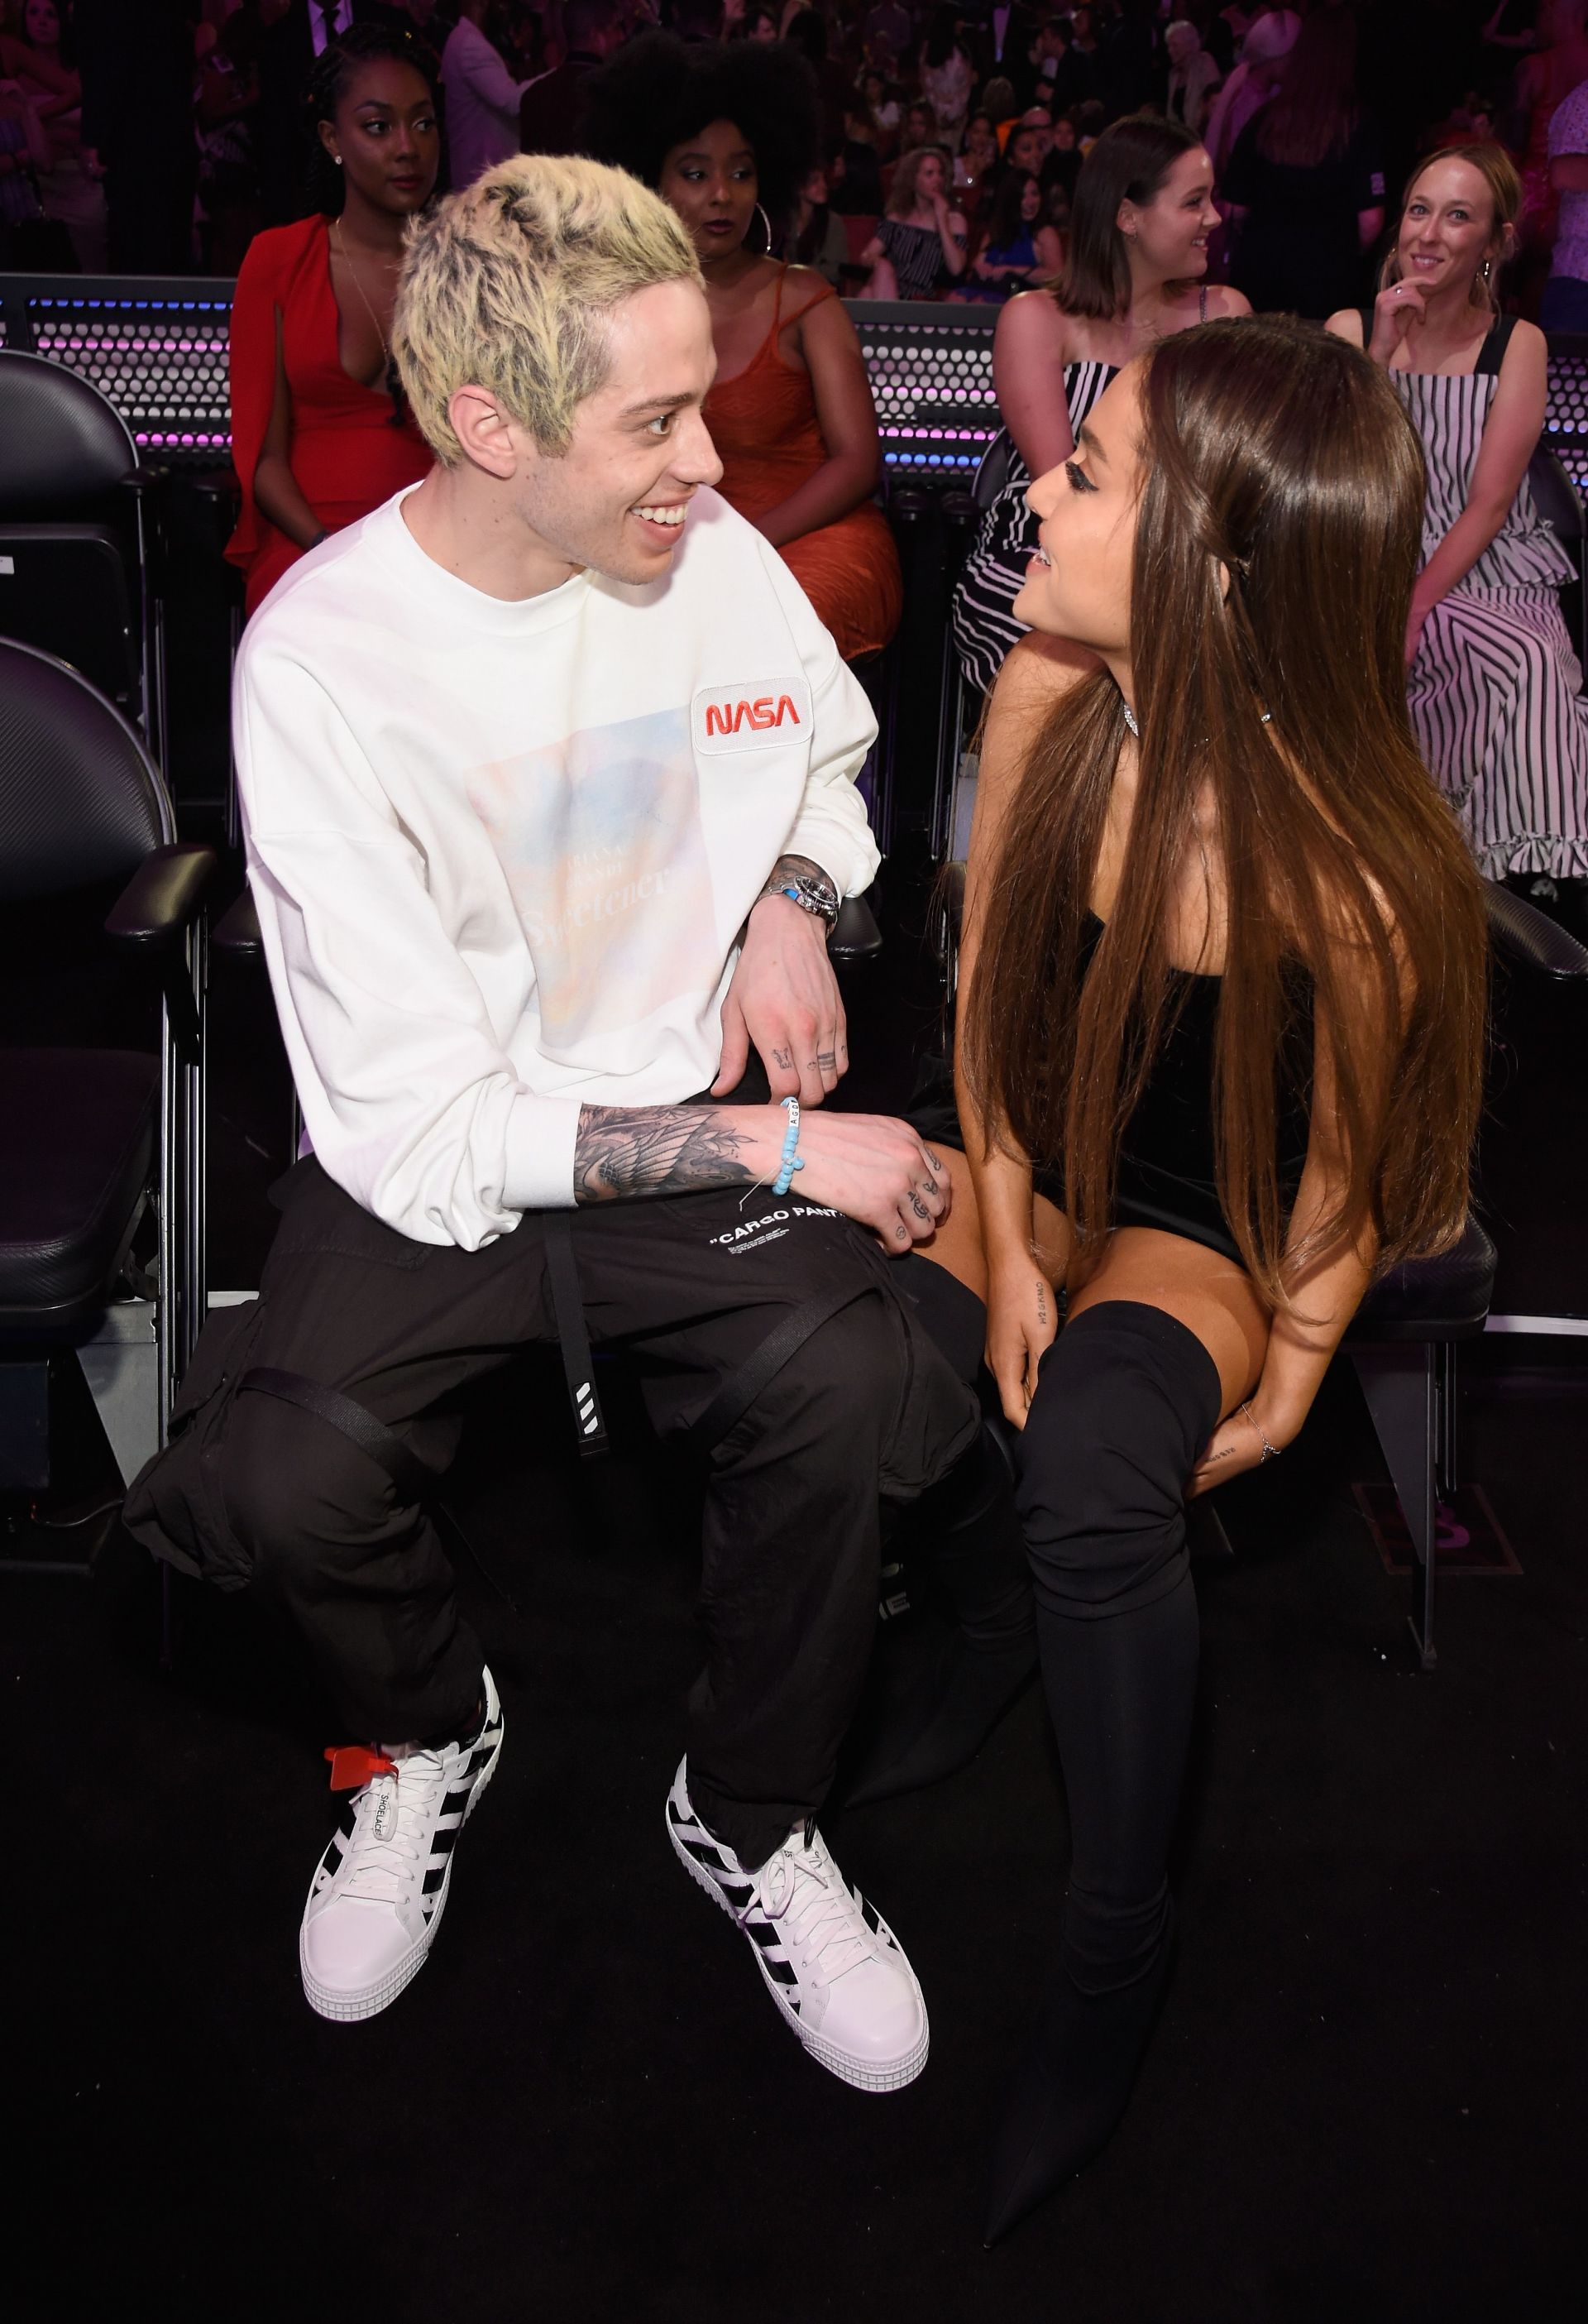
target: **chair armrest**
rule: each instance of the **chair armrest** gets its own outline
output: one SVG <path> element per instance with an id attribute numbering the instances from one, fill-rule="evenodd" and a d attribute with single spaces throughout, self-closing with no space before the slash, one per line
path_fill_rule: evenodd
<path id="1" fill-rule="evenodd" d="M 841 963 L 874 958 L 883 951 L 884 939 L 866 895 L 844 898 L 840 903 L 838 918 L 827 941 L 830 956 Z"/>
<path id="2" fill-rule="evenodd" d="M 205 892 L 218 862 L 214 849 L 197 843 L 179 843 L 156 848 L 144 860 L 113 908 L 104 925 L 111 942 L 130 951 L 152 953 L 178 944 L 197 916 Z"/>
<path id="3" fill-rule="evenodd" d="M 1527 900 L 1497 883 L 1485 881 L 1484 893 L 1491 938 L 1496 951 L 1553 979 L 1567 981 L 1588 978 L 1588 950 L 1565 929 Z"/>
<path id="4" fill-rule="evenodd" d="M 256 906 L 251 889 L 246 885 L 213 929 L 210 941 L 212 953 L 234 961 L 255 962 L 262 956 L 262 942 Z"/>

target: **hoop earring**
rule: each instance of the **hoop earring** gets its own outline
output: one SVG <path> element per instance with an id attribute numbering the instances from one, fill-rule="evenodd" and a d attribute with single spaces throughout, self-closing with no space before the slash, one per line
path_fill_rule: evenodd
<path id="1" fill-rule="evenodd" d="M 765 254 L 770 253 L 774 237 L 770 219 L 762 204 L 757 200 L 755 206 L 756 212 L 762 223 L 766 237 Z"/>

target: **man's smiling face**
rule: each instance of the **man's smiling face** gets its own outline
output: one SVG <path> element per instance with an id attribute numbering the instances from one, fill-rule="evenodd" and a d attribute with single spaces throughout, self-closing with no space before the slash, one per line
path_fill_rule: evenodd
<path id="1" fill-rule="evenodd" d="M 691 281 L 651 284 L 621 302 L 607 323 L 610 358 L 606 378 L 577 408 L 569 448 L 559 457 L 536 456 L 524 479 L 519 513 L 546 547 L 573 567 L 585 567 L 620 582 L 641 585 L 665 576 L 682 535 L 684 510 L 700 486 L 715 484 L 722 471 L 701 413 L 716 367 L 704 293 Z"/>

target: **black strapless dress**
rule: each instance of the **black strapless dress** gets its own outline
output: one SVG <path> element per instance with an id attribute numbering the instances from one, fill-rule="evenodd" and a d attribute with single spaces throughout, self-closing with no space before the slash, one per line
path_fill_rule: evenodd
<path id="1" fill-rule="evenodd" d="M 1212 1074 L 1222 978 L 1175 971 L 1181 1005 L 1124 1131 L 1119 1162 L 1115 1223 L 1152 1227 L 1185 1237 L 1239 1261 L 1239 1250 L 1220 1201 L 1216 1184 Z M 963 1147 L 953 1093 L 951 1060 L 933 1058 L 923 1068 L 906 1116 L 921 1134 L 959 1151 Z M 1307 1106 L 1293 1092 L 1280 1104 L 1277 1127 L 1280 1185 L 1287 1211 L 1293 1201 L 1306 1157 L 1309 1124 Z M 1062 1170 L 1055 1162 L 1034 1160 L 1033 1185 L 1060 1210 L 1067 1208 Z M 1090 913 L 1083 956 L 1088 964 L 1103 925 Z"/>

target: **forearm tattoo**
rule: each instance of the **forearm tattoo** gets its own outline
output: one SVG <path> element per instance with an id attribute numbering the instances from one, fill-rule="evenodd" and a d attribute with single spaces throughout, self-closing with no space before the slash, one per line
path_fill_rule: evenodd
<path id="1" fill-rule="evenodd" d="M 574 1181 L 575 1204 L 755 1183 L 757 1175 L 747 1157 L 751 1141 L 712 1108 L 697 1106 L 612 1107 L 585 1104 L 581 1111 L 575 1143 Z"/>

